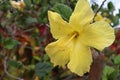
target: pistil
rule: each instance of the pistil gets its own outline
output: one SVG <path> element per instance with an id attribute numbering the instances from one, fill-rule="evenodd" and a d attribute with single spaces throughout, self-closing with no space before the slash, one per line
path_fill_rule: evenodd
<path id="1" fill-rule="evenodd" d="M 79 33 L 78 32 L 74 32 L 70 38 L 65 45 L 68 45 L 71 41 L 79 36 Z"/>

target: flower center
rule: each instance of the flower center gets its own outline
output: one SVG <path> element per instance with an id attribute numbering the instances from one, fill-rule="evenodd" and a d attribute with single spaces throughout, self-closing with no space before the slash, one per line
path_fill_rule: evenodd
<path id="1" fill-rule="evenodd" d="M 74 32 L 70 35 L 68 40 L 66 41 L 64 42 L 66 43 L 61 44 L 60 42 L 59 47 L 60 51 L 66 51 L 66 49 L 69 49 L 71 52 L 72 47 L 71 49 L 70 45 L 73 45 L 73 41 L 79 36 L 79 33 L 75 31 L 76 32 Z"/>
<path id="2" fill-rule="evenodd" d="M 65 45 L 68 45 L 72 40 L 77 38 L 79 35 L 79 33 L 75 31 L 76 32 L 73 32 L 70 38 Z"/>
<path id="3" fill-rule="evenodd" d="M 74 39 L 75 37 L 76 39 L 79 35 L 79 33 L 75 31 L 76 32 L 73 32 Z"/>

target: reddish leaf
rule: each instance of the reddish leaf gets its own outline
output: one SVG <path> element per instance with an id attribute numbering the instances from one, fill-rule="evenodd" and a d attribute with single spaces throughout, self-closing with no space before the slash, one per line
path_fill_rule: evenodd
<path id="1" fill-rule="evenodd" d="M 7 33 L 3 30 L 5 29 L 0 28 L 0 35 L 1 33 L 4 37 L 8 37 Z"/>

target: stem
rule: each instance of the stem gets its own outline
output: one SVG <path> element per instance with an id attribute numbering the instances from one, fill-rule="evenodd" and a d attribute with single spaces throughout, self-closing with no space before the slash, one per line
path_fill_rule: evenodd
<path id="1" fill-rule="evenodd" d="M 24 80 L 20 78 L 18 77 L 16 77 L 12 75 L 7 71 L 8 67 L 8 66 L 7 62 L 9 58 L 8 57 L 7 55 L 4 59 L 4 70 L 5 74 L 8 74 L 6 75 L 14 79 L 19 80 Z"/>
<path id="2" fill-rule="evenodd" d="M 70 1 L 68 0 L 66 0 L 66 2 L 68 5 L 69 7 L 70 5 Z"/>
<path id="3" fill-rule="evenodd" d="M 101 5 L 96 12 L 93 18 L 93 22 L 92 23 L 96 22 L 95 21 L 95 17 L 97 16 L 97 14 L 100 10 L 104 4 L 107 0 L 104 0 Z"/>

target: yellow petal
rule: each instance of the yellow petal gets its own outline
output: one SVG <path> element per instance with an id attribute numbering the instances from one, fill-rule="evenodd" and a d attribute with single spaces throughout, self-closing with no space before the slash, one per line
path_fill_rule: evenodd
<path id="1" fill-rule="evenodd" d="M 89 72 L 91 63 L 92 63 L 92 57 L 89 47 L 86 46 L 80 43 L 80 41 L 78 41 L 74 44 L 76 44 L 74 47 L 73 51 L 70 55 L 70 62 L 68 64 L 68 68 L 73 72 L 79 75 L 79 76 L 83 76 L 86 72 Z"/>
<path id="2" fill-rule="evenodd" d="M 81 37 L 81 41 L 85 43 L 84 44 L 88 45 L 89 46 L 93 47 L 99 50 L 102 50 L 106 47 L 110 46 L 113 42 L 115 39 L 114 30 L 107 22 L 103 21 L 99 21 L 97 22 L 96 22 L 92 24 L 86 28 L 85 29 L 84 33 L 79 37 Z"/>
<path id="3" fill-rule="evenodd" d="M 68 38 L 63 38 L 61 39 L 60 39 L 55 42 L 48 44 L 46 48 L 45 49 L 46 52 L 50 58 L 52 63 L 54 64 L 54 66 L 58 65 L 64 67 L 66 67 L 64 66 L 68 63 L 70 56 L 70 52 L 72 51 L 73 43 L 71 43 L 67 44 L 68 40 L 69 42 Z"/>
<path id="4" fill-rule="evenodd" d="M 67 35 L 73 31 L 69 24 L 65 21 L 63 20 L 61 16 L 57 13 L 56 12 L 48 11 L 48 17 L 49 19 L 51 32 L 54 38 L 57 39 L 58 39 Z"/>
<path id="5" fill-rule="evenodd" d="M 80 27 L 84 25 L 86 25 L 86 24 L 91 22 L 94 16 L 94 14 L 88 2 L 88 0 L 78 0 L 77 4 L 76 5 L 75 9 L 71 16 L 69 21 L 70 23 L 71 24 L 75 27 Z M 78 25 L 80 26 L 77 26 Z"/>

